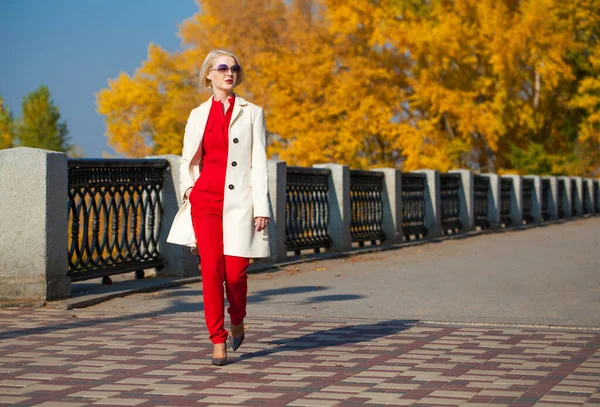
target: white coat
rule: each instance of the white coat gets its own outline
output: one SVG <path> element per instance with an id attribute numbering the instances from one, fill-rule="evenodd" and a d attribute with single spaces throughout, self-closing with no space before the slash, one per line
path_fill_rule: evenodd
<path id="1" fill-rule="evenodd" d="M 254 217 L 270 217 L 266 149 L 266 129 L 263 109 L 235 95 L 235 101 L 229 128 L 229 139 L 223 210 L 223 232 L 224 254 L 248 258 L 269 257 L 268 228 L 260 232 L 255 231 Z M 176 215 L 166 242 L 193 247 L 197 247 L 191 219 L 191 205 L 185 197 L 185 192 L 192 187 L 201 175 L 202 167 L 202 141 L 212 102 L 212 97 L 191 112 L 186 125 L 180 167 L 179 191 L 182 195 L 183 204 Z M 237 165 L 230 165 L 235 161 Z"/>

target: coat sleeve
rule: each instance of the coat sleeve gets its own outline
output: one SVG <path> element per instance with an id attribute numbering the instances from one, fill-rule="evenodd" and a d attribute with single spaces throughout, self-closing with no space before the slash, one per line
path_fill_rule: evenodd
<path id="1" fill-rule="evenodd" d="M 186 201 L 185 192 L 194 185 L 193 175 L 190 170 L 190 164 L 196 151 L 192 151 L 193 147 L 193 141 L 195 133 L 197 130 L 196 120 L 194 120 L 194 109 L 190 114 L 187 121 L 184 134 L 182 155 L 179 164 L 179 179 L 180 193 L 182 197 L 182 201 Z"/>
<path id="2" fill-rule="evenodd" d="M 257 115 L 254 119 L 252 131 L 252 144 L 251 173 L 254 215 L 256 217 L 271 217 L 268 199 L 268 178 L 266 148 L 266 127 L 263 108 L 259 108 Z"/>

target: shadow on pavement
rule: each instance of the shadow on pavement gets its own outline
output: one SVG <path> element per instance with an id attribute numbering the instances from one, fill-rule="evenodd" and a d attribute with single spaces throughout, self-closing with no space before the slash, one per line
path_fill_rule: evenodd
<path id="1" fill-rule="evenodd" d="M 72 319 L 56 324 L 31 328 L 11 330 L 6 326 L 0 333 L 0 339 L 12 338 L 30 335 L 36 335 L 77 328 L 83 328 L 105 323 L 107 324 L 156 317 L 162 315 L 181 313 L 198 313 L 198 317 L 201 317 L 200 313 L 204 311 L 202 299 L 202 289 L 172 292 L 178 290 L 184 290 L 185 287 L 176 287 L 167 292 L 159 292 L 142 301 L 151 301 L 155 298 L 160 299 L 170 298 L 170 302 L 167 307 L 160 310 L 138 313 L 121 314 L 113 316 L 105 315 L 99 318 L 91 318 L 92 314 L 82 318 L 78 318 L 74 311 L 64 311 L 71 314 Z M 247 300 L 248 304 L 255 304 L 269 301 L 278 296 L 316 292 L 320 293 L 331 288 L 324 286 L 298 286 L 278 289 L 271 289 L 253 292 L 249 295 Z M 364 297 L 359 295 L 339 295 L 326 295 L 312 296 L 294 302 L 301 304 L 308 304 L 318 302 L 348 301 Z M 188 297 L 197 297 L 197 301 L 189 302 Z M 132 307 L 141 305 L 132 301 Z M 229 305 L 225 301 L 225 308 Z"/>
<path id="2" fill-rule="evenodd" d="M 243 354 L 236 360 L 243 360 L 266 356 L 280 352 L 301 351 L 305 350 L 323 348 L 354 344 L 366 343 L 373 340 L 396 334 L 410 328 L 420 322 L 417 320 L 388 320 L 375 323 L 365 324 L 349 325 L 310 333 L 306 335 L 296 338 L 276 339 L 267 343 L 271 345 L 281 345 L 279 347 Z"/>

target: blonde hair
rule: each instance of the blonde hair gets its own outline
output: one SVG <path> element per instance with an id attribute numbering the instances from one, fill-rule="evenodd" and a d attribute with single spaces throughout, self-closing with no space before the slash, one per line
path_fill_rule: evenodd
<path id="1" fill-rule="evenodd" d="M 212 88 L 212 83 L 207 77 L 209 71 L 212 67 L 214 60 L 219 57 L 224 55 L 232 57 L 235 60 L 237 65 L 240 66 L 240 72 L 236 77 L 236 81 L 234 86 L 238 86 L 245 80 L 245 76 L 244 71 L 239 59 L 233 52 L 225 50 L 220 49 L 216 49 L 209 52 L 204 61 L 201 67 L 199 74 L 200 80 L 200 84 L 204 87 L 208 89 Z"/>

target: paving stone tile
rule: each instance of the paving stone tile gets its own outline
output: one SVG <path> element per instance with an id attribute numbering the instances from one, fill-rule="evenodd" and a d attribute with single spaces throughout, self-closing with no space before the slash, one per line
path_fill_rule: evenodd
<path id="1" fill-rule="evenodd" d="M 124 406 L 135 406 L 144 403 L 148 401 L 148 399 L 125 398 L 108 398 L 101 400 L 96 401 L 92 404 L 97 405 L 103 405 Z"/>
<path id="2" fill-rule="evenodd" d="M 120 392 L 99 391 L 95 391 L 87 390 L 86 391 L 82 391 L 70 394 L 67 396 L 70 397 L 85 398 L 102 399 L 112 397 L 120 394 Z"/>
<path id="3" fill-rule="evenodd" d="M 24 402 L 28 400 L 30 399 L 27 397 L 12 396 L 8 396 L 0 395 L 0 403 L 10 405 Z"/>

